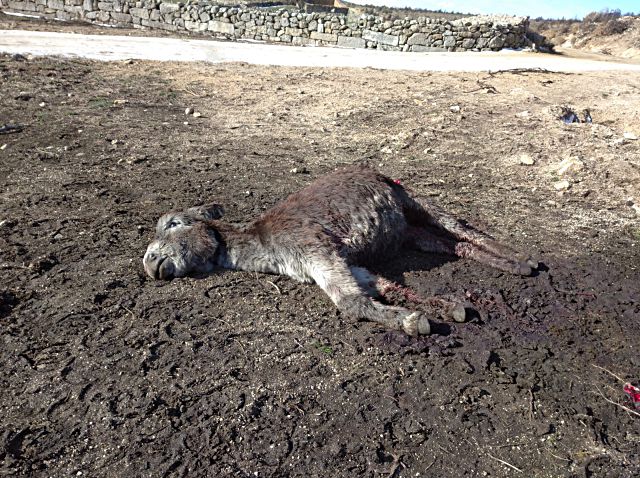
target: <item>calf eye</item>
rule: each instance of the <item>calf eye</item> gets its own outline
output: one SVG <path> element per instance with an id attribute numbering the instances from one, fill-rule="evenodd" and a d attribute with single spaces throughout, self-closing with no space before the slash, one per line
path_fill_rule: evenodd
<path id="1" fill-rule="evenodd" d="M 173 228 L 179 225 L 179 223 L 173 220 L 172 219 L 165 227 L 165 229 L 168 229 Z"/>

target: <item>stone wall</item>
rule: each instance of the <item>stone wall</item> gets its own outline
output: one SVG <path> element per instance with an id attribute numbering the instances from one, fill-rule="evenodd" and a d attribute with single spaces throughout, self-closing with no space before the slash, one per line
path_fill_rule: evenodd
<path id="1" fill-rule="evenodd" d="M 149 0 L 0 0 L 0 9 L 65 20 L 80 20 L 100 24 L 128 27 L 197 32 L 231 40 L 248 39 L 297 45 L 332 46 L 352 48 L 369 48 L 398 51 L 484 51 L 531 46 L 528 37 L 528 17 L 469 17 L 453 21 L 429 18 L 385 20 L 368 14 L 357 18 L 342 14 L 321 12 L 307 13 L 291 8 L 254 8 L 242 6 L 229 7 L 199 2 L 178 3 Z"/>

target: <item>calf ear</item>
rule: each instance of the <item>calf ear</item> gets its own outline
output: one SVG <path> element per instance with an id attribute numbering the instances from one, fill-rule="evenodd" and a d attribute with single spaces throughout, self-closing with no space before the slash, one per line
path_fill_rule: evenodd
<path id="1" fill-rule="evenodd" d="M 199 206 L 188 209 L 188 212 L 193 214 L 196 216 L 206 220 L 213 220 L 221 218 L 224 214 L 224 207 L 218 204 L 212 203 Z"/>

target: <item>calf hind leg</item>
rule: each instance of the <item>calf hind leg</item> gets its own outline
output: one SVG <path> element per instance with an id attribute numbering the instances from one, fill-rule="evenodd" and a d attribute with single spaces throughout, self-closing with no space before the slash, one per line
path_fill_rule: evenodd
<path id="1" fill-rule="evenodd" d="M 438 253 L 470 258 L 500 270 L 519 275 L 530 275 L 532 271 L 531 265 L 526 262 L 513 258 L 500 255 L 493 251 L 487 250 L 473 243 L 443 238 L 424 228 L 412 227 L 409 232 L 409 243 L 420 251 L 428 253 Z"/>
<path id="2" fill-rule="evenodd" d="M 421 232 L 416 239 L 416 245 L 419 249 L 430 252 L 438 252 L 455 255 L 459 257 L 468 257 L 504 271 L 520 275 L 530 275 L 532 271 L 538 268 L 538 263 L 530 257 L 519 253 L 510 247 L 500 243 L 488 235 L 463 224 L 455 218 L 438 207 L 425 200 L 408 198 L 406 207 L 410 210 L 409 219 L 416 232 Z M 435 228 L 433 232 L 429 232 L 429 226 Z"/>
<path id="3" fill-rule="evenodd" d="M 468 257 L 477 261 L 488 265 L 496 269 L 511 273 L 517 275 L 530 276 L 533 270 L 532 265 L 528 262 L 508 258 L 498 255 L 491 251 L 484 250 L 480 247 L 474 244 L 464 242 L 460 242 L 455 245 L 455 254 L 459 257 Z"/>

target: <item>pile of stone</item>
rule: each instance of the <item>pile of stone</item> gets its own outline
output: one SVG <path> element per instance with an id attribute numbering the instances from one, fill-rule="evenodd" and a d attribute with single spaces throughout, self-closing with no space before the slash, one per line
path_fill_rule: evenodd
<path id="1" fill-rule="evenodd" d="M 528 38 L 528 17 L 468 17 L 453 21 L 425 17 L 387 21 L 371 14 L 353 18 L 344 14 L 325 12 L 306 13 L 292 8 L 261 8 L 242 6 L 224 6 L 202 2 L 175 3 L 166 1 L 144 0 L 140 1 L 124 0 L 0 0 L 2 10 L 31 13 L 63 20 L 82 20 L 102 24 L 140 28 L 151 28 L 172 31 L 186 31 L 206 33 L 215 37 L 233 40 L 247 39 L 301 45 L 329 45 L 351 48 L 368 48 L 398 51 L 487 51 L 530 46 Z"/>

